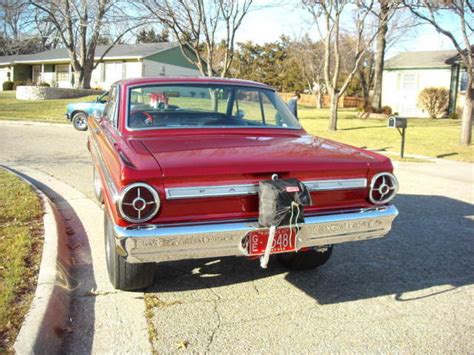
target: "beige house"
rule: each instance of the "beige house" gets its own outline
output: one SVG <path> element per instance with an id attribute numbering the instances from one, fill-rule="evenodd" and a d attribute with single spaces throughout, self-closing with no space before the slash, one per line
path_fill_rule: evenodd
<path id="1" fill-rule="evenodd" d="M 177 44 L 166 42 L 154 43 L 132 45 L 115 45 L 104 57 L 103 55 L 109 46 L 97 46 L 96 53 L 97 67 L 93 70 L 91 84 L 93 88 L 107 89 L 113 82 L 125 78 L 165 75 L 172 75 L 197 76 L 201 74 L 196 67 L 185 58 Z M 66 88 L 73 87 L 74 81 L 73 70 L 70 64 L 68 52 L 64 47 L 33 54 L 9 56 L 0 56 L 0 90 L 2 90 L 2 83 L 9 80 L 35 83 L 46 82 L 53 86 Z"/>
<path id="2" fill-rule="evenodd" d="M 418 95 L 424 88 L 431 87 L 443 87 L 449 90 L 450 100 L 447 114 L 453 113 L 458 105 L 462 102 L 466 87 L 467 82 L 465 69 L 461 68 L 458 61 L 452 60 L 457 56 L 457 51 L 417 51 L 401 53 L 386 61 L 384 65 L 382 93 L 382 105 L 391 107 L 394 112 L 398 112 L 401 116 L 416 117 L 427 117 L 429 116 L 423 109 L 418 106 L 417 101 Z"/>

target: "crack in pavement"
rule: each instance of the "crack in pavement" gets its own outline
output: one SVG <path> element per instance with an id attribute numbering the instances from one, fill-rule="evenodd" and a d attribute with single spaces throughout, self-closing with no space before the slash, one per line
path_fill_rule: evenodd
<path id="1" fill-rule="evenodd" d="M 222 323 L 222 318 L 218 310 L 218 306 L 217 301 L 218 303 L 219 299 L 215 301 L 214 302 L 214 306 L 213 310 L 215 314 L 217 317 L 217 323 L 216 327 L 212 330 L 210 337 L 208 339 L 208 343 L 206 346 L 206 353 L 208 353 L 210 352 L 210 348 L 214 340 L 217 333 L 221 327 Z"/>

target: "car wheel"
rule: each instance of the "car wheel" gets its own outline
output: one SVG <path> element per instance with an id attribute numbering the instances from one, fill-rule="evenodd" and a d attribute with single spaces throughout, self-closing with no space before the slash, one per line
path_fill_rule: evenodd
<path id="1" fill-rule="evenodd" d="M 102 190 L 102 185 L 100 177 L 100 175 L 97 171 L 96 167 L 93 167 L 93 176 L 94 190 L 94 194 L 99 203 L 103 204 L 104 203 L 103 199 Z"/>
<path id="2" fill-rule="evenodd" d="M 86 131 L 87 129 L 87 115 L 86 113 L 81 111 L 75 114 L 74 115 L 72 119 L 73 124 L 74 128 L 80 131 Z"/>
<path id="3" fill-rule="evenodd" d="M 126 262 L 125 258 L 119 255 L 117 251 L 111 220 L 107 213 L 105 213 L 104 220 L 105 245 L 107 269 L 108 269 L 109 280 L 116 289 L 128 291 L 142 289 L 147 287 L 152 284 L 154 276 L 154 263 L 130 263 Z"/>
<path id="4" fill-rule="evenodd" d="M 322 251 L 312 248 L 306 251 L 289 253 L 278 254 L 277 256 L 280 263 L 286 267 L 292 270 L 305 270 L 314 269 L 326 263 L 329 259 L 332 253 L 333 246 L 329 245 L 326 250 Z"/>

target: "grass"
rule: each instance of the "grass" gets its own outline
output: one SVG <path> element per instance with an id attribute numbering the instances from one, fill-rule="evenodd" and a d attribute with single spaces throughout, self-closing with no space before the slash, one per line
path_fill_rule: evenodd
<path id="1" fill-rule="evenodd" d="M 335 133 L 327 130 L 328 124 L 329 110 L 300 106 L 298 110 L 301 121 L 305 129 L 312 134 L 339 141 L 356 146 L 384 151 L 399 152 L 400 148 L 401 138 L 397 130 L 388 128 L 386 119 L 359 119 L 355 109 L 343 109 L 339 110 L 338 129 Z M 405 154 L 415 154 L 470 162 L 474 162 L 474 145 L 464 146 L 459 145 L 460 133 L 460 120 L 442 119 L 413 119 L 409 120 L 407 129 Z M 93 101 L 95 96 L 72 99 L 37 101 L 24 101 L 16 100 L 13 92 L 0 92 L 0 119 L 19 120 L 28 120 L 66 123 L 64 116 L 66 105 L 71 102 Z M 190 107 L 197 99 L 178 102 L 181 98 L 172 98 L 170 103 Z M 250 116 L 253 111 L 253 107 L 245 107 L 246 115 Z M 407 158 L 403 161 L 415 161 L 412 159 Z"/>
<path id="2" fill-rule="evenodd" d="M 13 343 L 21 326 L 22 322 L 32 300 L 36 284 L 42 246 L 42 206 L 39 198 L 30 186 L 5 170 L 0 169 L 0 353 L 12 351 Z"/>
<path id="3" fill-rule="evenodd" d="M 68 103 L 79 102 L 87 102 L 94 101 L 97 96 L 89 96 L 80 98 L 48 100 L 16 100 L 14 91 L 10 91 L 8 92 L 0 92 L 0 119 L 11 120 L 21 120 L 32 121 L 51 122 L 68 123 L 64 115 L 66 112 L 66 106 Z"/>
<path id="4" fill-rule="evenodd" d="M 299 107 L 298 112 L 301 122 L 305 129 L 312 134 L 360 147 L 383 151 L 400 152 L 401 137 L 397 129 L 387 128 L 387 119 L 361 119 L 357 117 L 357 112 L 353 109 L 340 109 L 338 117 L 338 130 L 334 132 L 328 130 L 328 123 L 329 110 L 303 107 Z M 444 119 L 421 119 L 413 118 L 408 120 L 408 126 L 406 133 L 405 154 L 415 154 L 470 162 L 474 162 L 474 145 L 466 146 L 459 145 L 460 135 L 460 120 Z"/>

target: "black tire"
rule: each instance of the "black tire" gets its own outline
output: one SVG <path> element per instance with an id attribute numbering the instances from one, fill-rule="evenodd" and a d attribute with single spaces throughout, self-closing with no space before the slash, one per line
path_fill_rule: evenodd
<path id="1" fill-rule="evenodd" d="M 75 113 L 72 118 L 72 122 L 75 129 L 81 131 L 85 131 L 88 129 L 87 122 L 87 114 L 84 112 L 80 111 L 80 112 Z"/>
<path id="2" fill-rule="evenodd" d="M 290 253 L 278 254 L 277 256 L 280 263 L 291 270 L 305 270 L 314 269 L 326 263 L 329 259 L 332 253 L 333 245 L 327 247 L 327 250 L 323 251 L 319 251 L 316 249 L 311 249 L 306 251 L 295 253 L 296 252 Z"/>
<path id="3" fill-rule="evenodd" d="M 137 290 L 145 288 L 152 284 L 154 276 L 154 263 L 129 263 L 125 261 L 124 257 L 118 255 L 112 228 L 112 224 L 108 215 L 105 212 L 104 221 L 105 244 L 106 254 L 106 259 L 109 278 L 112 285 L 117 289 L 126 291 Z"/>
<path id="4" fill-rule="evenodd" d="M 96 168 L 94 165 L 93 170 L 93 178 L 94 190 L 94 194 L 97 200 L 100 204 L 104 204 L 103 197 L 102 182 L 101 182 L 99 173 L 98 173 Z"/>

